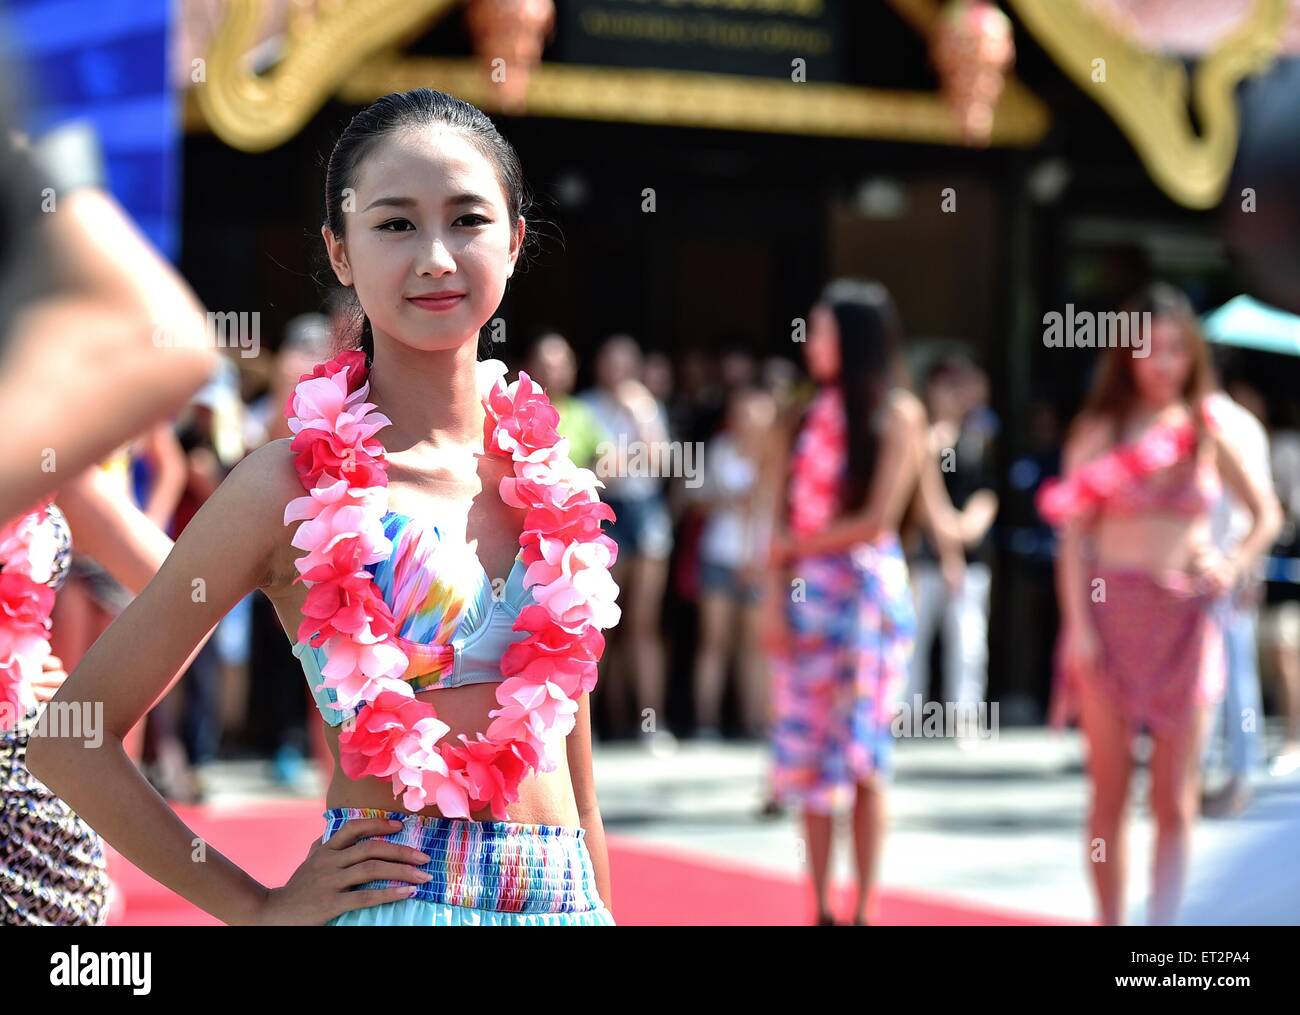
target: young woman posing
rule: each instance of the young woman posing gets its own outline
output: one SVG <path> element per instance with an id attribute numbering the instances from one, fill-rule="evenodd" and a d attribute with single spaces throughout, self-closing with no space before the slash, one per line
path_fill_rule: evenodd
<path id="1" fill-rule="evenodd" d="M 1223 690 L 1224 651 L 1213 610 L 1277 535 L 1281 513 L 1273 493 L 1257 484 L 1216 429 L 1209 407 L 1212 379 L 1205 343 L 1185 296 L 1162 284 L 1145 291 L 1125 310 L 1152 314 L 1145 356 L 1117 346 L 1107 351 L 1086 405 L 1064 447 L 1062 482 L 1046 484 L 1039 494 L 1039 511 L 1060 530 L 1057 581 L 1062 620 L 1058 655 L 1063 695 L 1058 723 L 1072 716 L 1076 701 L 1087 745 L 1092 797 L 1087 833 L 1087 853 L 1102 923 L 1118 924 L 1124 913 L 1126 813 L 1134 734 L 1142 727 L 1152 736 L 1150 802 L 1157 829 L 1149 922 L 1163 924 L 1175 919 L 1187 867 L 1191 832 L 1199 804 L 1199 759 L 1210 707 Z M 1252 513 L 1253 525 L 1231 558 L 1217 556 L 1210 541 L 1210 514 L 1225 481 Z"/>
<path id="2" fill-rule="evenodd" d="M 507 388 L 499 361 L 475 362 L 480 329 L 496 311 L 525 240 L 525 189 L 515 151 L 478 109 L 441 93 L 420 89 L 384 97 L 353 118 L 334 148 L 327 169 L 325 243 L 339 283 L 354 290 L 364 316 L 359 350 L 343 353 L 301 381 L 289 406 L 296 438 L 271 442 L 241 462 L 186 528 L 158 577 L 97 643 L 58 698 L 105 702 L 105 747 L 94 758 L 76 742 L 51 740 L 35 751 L 37 767 L 114 846 L 147 873 L 227 923 L 499 924 L 609 924 L 609 871 L 592 774 L 588 701 L 606 629 L 618 621 L 617 589 L 607 573 L 617 549 L 599 526 L 613 514 L 596 496 L 594 475 L 573 466 L 554 431 L 557 415 L 525 374 Z M 253 587 L 270 597 L 311 682 L 337 764 L 327 795 L 326 832 L 285 887 L 267 888 L 212 849 L 197 863 L 194 836 L 126 761 L 119 741 L 205 633 Z"/>
<path id="3" fill-rule="evenodd" d="M 851 808 L 858 880 L 854 923 L 874 922 L 872 891 L 886 824 L 885 791 L 892 764 L 894 711 L 910 665 L 915 613 L 897 527 L 916 495 L 954 582 L 962 565 L 955 523 L 935 458 L 928 449 L 928 423 L 922 403 L 900 383 L 900 328 L 892 300 L 881 284 L 842 279 L 829 285 L 812 312 L 805 350 L 810 375 L 819 386 L 794 445 L 788 484 L 781 480 L 788 515 L 774 531 L 763 629 L 766 647 L 773 652 L 773 792 L 780 803 L 798 803 L 803 811 L 809 867 L 821 925 L 834 923 L 828 899 L 833 813 Z"/>

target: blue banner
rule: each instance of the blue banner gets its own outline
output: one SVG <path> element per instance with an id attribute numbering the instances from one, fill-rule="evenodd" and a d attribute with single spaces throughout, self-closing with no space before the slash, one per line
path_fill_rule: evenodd
<path id="1" fill-rule="evenodd" d="M 172 0 L 8 0 L 0 10 L 6 28 L 6 46 L 25 84 L 21 114 L 28 133 L 35 137 L 54 126 L 73 120 L 89 120 L 97 130 L 110 190 L 157 247 L 174 260 L 178 252 L 179 228 L 177 217 L 181 130 L 179 101 L 170 79 Z"/>

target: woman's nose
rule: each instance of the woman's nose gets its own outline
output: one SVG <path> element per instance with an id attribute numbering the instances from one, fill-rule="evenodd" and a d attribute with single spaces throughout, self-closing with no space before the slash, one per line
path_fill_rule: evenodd
<path id="1" fill-rule="evenodd" d="M 420 257 L 417 269 L 422 273 L 426 271 L 439 271 L 454 270 L 455 264 L 454 260 L 449 249 L 440 236 L 434 236 L 424 248 Z"/>

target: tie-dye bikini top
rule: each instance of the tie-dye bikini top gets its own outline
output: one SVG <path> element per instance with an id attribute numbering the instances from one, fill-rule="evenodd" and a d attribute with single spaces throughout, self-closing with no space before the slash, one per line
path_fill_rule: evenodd
<path id="1" fill-rule="evenodd" d="M 508 645 L 527 637 L 528 631 L 513 631 L 513 625 L 521 610 L 536 600 L 524 586 L 525 569 L 521 549 L 507 578 L 496 590 L 477 556 L 462 545 L 444 543 L 441 530 L 404 513 L 390 511 L 384 515 L 384 531 L 394 546 L 391 557 L 366 567 L 398 623 L 399 643 L 411 662 L 404 679 L 417 691 L 502 681 L 501 659 Z M 354 713 L 338 708 L 335 689 L 318 686 L 326 659 L 324 649 L 296 641 L 292 650 L 301 662 L 315 702 L 327 724 L 338 727 Z"/>

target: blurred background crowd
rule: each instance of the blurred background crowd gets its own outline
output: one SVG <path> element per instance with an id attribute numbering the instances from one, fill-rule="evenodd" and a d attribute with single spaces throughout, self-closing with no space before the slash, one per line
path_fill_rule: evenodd
<path id="1" fill-rule="evenodd" d="M 748 346 L 690 351 L 676 363 L 625 334 L 603 336 L 584 371 L 567 336 L 541 327 L 512 368 L 524 368 L 544 386 L 559 409 L 574 461 L 597 471 L 620 520 L 611 531 L 621 547 L 616 576 L 625 613 L 605 657 L 593 719 L 600 740 L 640 738 L 657 750 L 679 738 L 764 740 L 769 731 L 769 673 L 760 642 L 759 588 L 765 565 L 764 521 L 772 510 L 758 481 L 768 450 L 814 386 L 801 365 L 783 356 L 760 357 Z M 990 399 L 989 376 L 971 354 L 950 342 L 909 370 L 929 413 L 933 449 L 954 506 L 962 514 L 968 564 L 959 589 L 946 586 L 934 548 L 916 523 L 903 529 L 919 624 L 907 698 L 973 704 L 998 700 L 1001 724 L 1044 723 L 1051 703 L 1050 655 L 1055 633 L 1051 530 L 1043 523 L 1015 526 L 1016 505 L 1029 505 L 1042 482 L 1060 472 L 1062 422 L 1052 405 L 1035 406 L 1031 449 L 1014 456 Z M 276 778 L 292 784 L 313 756 L 326 762 L 310 698 L 270 602 L 255 592 L 233 610 L 141 732 L 140 755 L 161 790 L 176 800 L 200 800 L 203 780 L 192 769 L 221 758 L 268 758 Z M 173 423 L 158 425 L 99 465 L 141 509 L 173 538 L 238 461 L 264 442 L 288 436 L 282 409 L 294 382 L 335 349 L 337 322 L 322 312 L 293 317 L 274 354 L 228 359 Z M 1300 435 L 1294 402 L 1269 401 L 1232 355 L 1219 365 L 1226 392 L 1267 427 L 1272 480 L 1287 515 L 1284 530 L 1257 590 L 1259 675 L 1268 712 L 1282 722 L 1283 742 L 1270 761 L 1280 775 L 1300 766 L 1300 547 Z M 92 559 L 80 556 L 55 610 L 55 653 L 68 662 L 78 658 L 129 597 Z M 1008 699 L 1007 681 L 989 664 L 990 614 L 1009 570 L 1021 572 L 1024 609 L 1017 637 L 1019 653 L 1039 661 L 1021 697 Z M 619 444 L 677 446 L 677 457 L 616 465 Z"/>
<path id="2" fill-rule="evenodd" d="M 1041 484 L 1061 473 L 1062 445 L 1092 381 L 1097 351 L 1045 343 L 1044 313 L 1112 311 L 1141 286 L 1163 279 L 1185 293 L 1214 352 L 1215 384 L 1257 421 L 1266 442 L 1258 458 L 1284 511 L 1283 529 L 1249 592 L 1231 663 L 1261 701 L 1273 736 L 1246 740 L 1225 703 L 1216 756 L 1229 773 L 1206 805 L 1231 814 L 1248 804 L 1251 776 L 1300 771 L 1300 246 L 1300 2 L 1193 0 L 955 0 L 713 5 L 569 0 L 517 6 L 489 1 L 325 4 L 314 0 L 144 0 L 129 4 L 11 0 L 3 8 L 17 122 L 35 141 L 75 124 L 90 136 L 86 170 L 209 310 L 239 318 L 238 343 L 218 350 L 209 379 L 181 410 L 164 412 L 96 464 L 97 479 L 174 539 L 239 460 L 266 442 L 288 436 L 282 408 L 297 377 L 336 351 L 346 311 L 329 296 L 319 234 L 322 162 L 330 141 L 358 107 L 389 91 L 430 84 L 483 106 L 518 150 L 535 195 L 540 257 L 513 281 L 483 352 L 532 374 L 559 408 L 575 462 L 597 469 L 614 510 L 623 621 L 612 631 L 592 714 L 598 740 L 635 739 L 660 752 L 685 739 L 763 741 L 771 732 L 771 673 L 760 644 L 770 450 L 794 427 L 817 385 L 805 370 L 801 332 L 820 287 L 836 276 L 880 279 L 898 304 L 909 387 L 927 408 L 931 449 L 960 522 L 967 567 L 953 584 L 915 517 L 901 526 L 918 621 L 907 697 L 997 706 L 1002 727 L 1045 724 L 1053 706 L 1055 536 L 1034 506 Z M 273 779 L 290 786 L 328 757 L 301 670 L 268 600 L 256 592 L 239 603 L 127 744 L 154 784 L 175 802 L 204 799 L 204 767 L 221 760 L 263 758 Z M 53 615 L 53 651 L 70 670 L 131 596 L 101 559 L 77 550 Z M 1180 88 L 1150 89 L 1152 75 L 1187 81 L 1214 59 L 1236 68 L 1237 78 L 1207 81 L 1192 117 Z M 526 70 L 498 91 L 484 65 L 506 51 Z M 668 472 L 633 465 L 636 445 L 675 449 Z"/>

